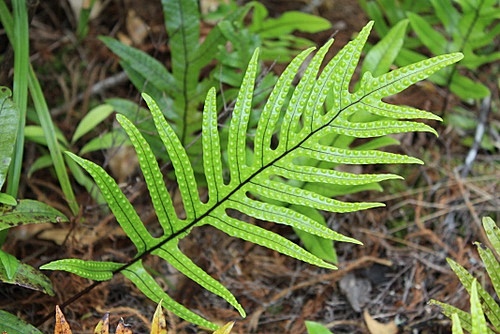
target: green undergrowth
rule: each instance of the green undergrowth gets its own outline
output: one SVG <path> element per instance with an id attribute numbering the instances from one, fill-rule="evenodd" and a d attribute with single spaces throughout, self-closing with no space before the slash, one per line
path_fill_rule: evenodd
<path id="1" fill-rule="evenodd" d="M 480 75 L 478 69 L 482 66 L 495 63 L 500 59 L 498 36 L 500 32 L 500 9 L 498 0 L 458 0 L 452 1 L 430 0 L 415 1 L 407 0 L 359 0 L 360 5 L 370 18 L 375 20 L 375 29 L 380 38 L 388 35 L 392 28 L 402 24 L 409 25 L 409 29 L 405 36 L 403 47 L 396 60 L 397 66 L 403 66 L 426 58 L 429 54 L 436 55 L 446 52 L 463 52 L 464 60 L 430 77 L 431 80 L 437 84 L 448 87 L 457 96 L 466 101 L 483 98 L 489 95 L 492 88 L 488 86 L 489 79 Z"/>
<path id="2" fill-rule="evenodd" d="M 452 329 L 453 334 L 461 334 L 464 330 L 472 334 L 493 333 L 498 333 L 500 330 L 500 306 L 496 297 L 500 292 L 500 232 L 498 227 L 491 217 L 484 217 L 482 221 L 483 227 L 487 237 L 489 245 L 484 245 L 478 242 L 475 243 L 486 272 L 494 289 L 494 294 L 488 292 L 487 287 L 487 283 L 483 281 L 482 277 L 476 277 L 471 274 L 462 266 L 452 259 L 447 258 L 447 262 L 460 280 L 460 281 L 470 295 L 470 312 L 468 313 L 448 304 L 435 300 L 431 300 L 430 304 L 440 306 L 444 314 L 451 319 L 453 324 Z"/>

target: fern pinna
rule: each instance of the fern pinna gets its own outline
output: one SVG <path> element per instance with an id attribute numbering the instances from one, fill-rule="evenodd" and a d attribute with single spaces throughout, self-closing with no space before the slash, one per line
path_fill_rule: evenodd
<path id="1" fill-rule="evenodd" d="M 147 296 L 157 302 L 163 299 L 164 306 L 184 319 L 204 327 L 216 328 L 215 324 L 182 306 L 166 294 L 143 265 L 143 259 L 150 254 L 160 257 L 206 289 L 222 297 L 245 316 L 245 312 L 232 294 L 221 284 L 196 265 L 178 249 L 178 242 L 195 227 L 208 224 L 230 235 L 264 246 L 300 260 L 334 270 L 335 266 L 320 259 L 284 237 L 247 222 L 244 217 L 284 224 L 327 239 L 346 242 L 359 243 L 324 226 L 294 208 L 305 207 L 332 212 L 350 212 L 376 207 L 383 204 L 362 202 L 354 203 L 337 200 L 322 194 L 322 187 L 329 185 L 364 185 L 400 177 L 392 174 L 354 174 L 321 167 L 321 161 L 334 164 L 420 163 L 419 159 L 372 149 L 341 148 L 326 144 L 325 138 L 342 135 L 351 138 L 380 138 L 391 134 L 413 131 L 436 132 L 425 124 L 404 119 L 440 119 L 429 112 L 385 103 L 380 99 L 399 92 L 462 58 L 461 54 L 443 55 L 398 69 L 375 78 L 369 73 L 364 74 L 356 91 L 351 94 L 349 84 L 372 26 L 370 22 L 356 38 L 347 45 L 320 71 L 320 66 L 333 40 L 325 44 L 311 60 L 296 86 L 291 85 L 300 67 L 313 49 L 305 50 L 294 59 L 277 81 L 262 110 L 250 150 L 248 130 L 258 64 L 258 51 L 255 52 L 248 66 L 229 124 L 227 147 L 222 147 L 218 125 L 215 90 L 209 90 L 203 110 L 202 131 L 203 163 L 209 199 L 201 201 L 192 166 L 184 148 L 153 99 L 143 95 L 174 168 L 184 210 L 182 219 L 177 215 L 158 164 L 147 142 L 131 121 L 121 115 L 117 115 L 118 120 L 127 133 L 137 152 L 140 164 L 163 234 L 159 237 L 151 236 L 134 209 L 113 179 L 98 165 L 69 153 L 71 157 L 89 172 L 102 192 L 117 220 L 137 249 L 137 256 L 128 263 L 122 263 L 65 259 L 44 265 L 42 269 L 65 270 L 93 280 L 110 280 L 114 274 L 120 273 L 130 280 Z M 321 185 L 317 187 L 300 187 L 305 183 Z M 224 177 L 226 164 L 230 177 Z M 276 145 L 270 142 L 274 138 L 279 139 Z M 221 161 L 226 154 L 228 162 Z"/>

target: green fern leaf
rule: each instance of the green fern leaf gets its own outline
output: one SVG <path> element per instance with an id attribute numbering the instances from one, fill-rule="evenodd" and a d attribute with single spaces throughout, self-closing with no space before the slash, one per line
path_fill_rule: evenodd
<path id="1" fill-rule="evenodd" d="M 492 296 L 480 285 L 476 284 L 476 291 L 480 299 L 483 306 L 483 310 L 486 315 L 491 323 L 495 328 L 500 328 L 500 306 L 496 302 Z M 447 262 L 458 277 L 463 285 L 470 295 L 472 295 L 472 286 L 475 279 L 467 270 L 451 259 L 447 258 Z"/>
<path id="2" fill-rule="evenodd" d="M 460 318 L 459 318 L 458 314 L 454 313 L 453 313 L 451 317 L 452 321 L 452 334 L 463 334 L 463 332 Z"/>
<path id="3" fill-rule="evenodd" d="M 188 321 L 199 325 L 206 328 L 215 329 L 219 327 L 210 322 L 199 315 L 191 311 L 171 298 L 167 293 L 165 293 L 152 276 L 146 270 L 141 260 L 137 260 L 121 272 L 128 279 L 136 285 L 136 287 L 150 299 L 157 303 L 161 301 L 164 307 Z"/>
<path id="4" fill-rule="evenodd" d="M 492 251 L 488 248 L 484 248 L 481 244 L 476 242 L 477 249 L 486 270 L 494 288 L 497 295 L 500 291 L 500 264 L 495 257 Z M 497 311 L 500 312 L 500 307 Z"/>
<path id="5" fill-rule="evenodd" d="M 443 314 L 450 318 L 453 316 L 459 319 L 460 324 L 462 328 L 469 332 L 470 332 L 472 328 L 472 324 L 471 315 L 468 313 L 448 304 L 432 299 L 429 302 L 430 305 L 435 305 L 441 308 Z M 491 329 L 488 333 L 495 333 Z"/>
<path id="6" fill-rule="evenodd" d="M 163 291 L 150 273 L 146 271 L 143 261 L 148 255 L 159 256 L 206 289 L 224 298 L 244 316 L 244 310 L 229 291 L 185 256 L 178 248 L 179 240 L 188 235 L 192 228 L 208 224 L 232 236 L 240 238 L 315 265 L 334 269 L 333 265 L 319 258 L 285 238 L 251 223 L 255 219 L 283 224 L 329 240 L 359 243 L 328 228 L 302 213 L 301 207 L 332 212 L 351 212 L 381 206 L 381 203 L 361 202 L 357 203 L 345 202 L 326 195 L 328 186 L 373 188 L 372 184 L 400 177 L 392 174 L 355 174 L 337 171 L 326 167 L 323 163 L 339 164 L 422 163 L 416 158 L 379 151 L 380 144 L 391 142 L 386 135 L 414 131 L 436 132 L 428 126 L 408 119 L 422 118 L 440 119 L 428 112 L 386 104 L 381 99 L 398 92 L 462 58 L 460 54 L 443 55 L 384 74 L 374 78 L 368 73 L 364 75 L 357 91 L 350 93 L 349 85 L 372 25 L 372 23 L 320 70 L 325 56 L 333 41 L 328 42 L 312 58 L 295 88 L 292 84 L 301 66 L 313 49 L 305 50 L 294 59 L 277 81 L 262 110 L 256 129 L 248 129 L 254 110 L 254 90 L 258 65 L 258 50 L 254 53 L 244 77 L 228 127 L 227 147 L 222 144 L 218 127 L 215 88 L 209 91 L 205 102 L 201 127 L 203 167 L 209 198 L 201 200 L 191 158 L 183 146 L 185 138 L 179 139 L 174 129 L 166 120 L 156 101 L 147 94 L 142 94 L 151 112 L 156 129 L 173 166 L 182 202 L 183 213 L 178 214 L 164 183 L 163 176 L 148 143 L 132 122 L 122 115 L 116 117 L 134 145 L 153 205 L 163 232 L 161 236 L 152 236 L 111 177 L 99 166 L 69 153 L 72 158 L 90 173 L 120 224 L 137 249 L 137 255 L 127 264 L 106 263 L 92 273 L 83 273 L 84 277 L 108 279 L 110 274 L 122 273 L 150 298 L 157 302 L 163 299 L 164 306 L 187 320 L 205 327 L 215 328 L 216 326 L 176 302 Z M 322 140 L 333 135 L 348 138 L 375 138 L 374 142 L 358 148 L 336 147 L 333 142 Z M 59 262 L 43 266 L 77 272 L 91 270 L 94 262 Z M 334 102 L 329 108 L 325 108 L 327 98 Z M 278 139 L 277 145 L 270 145 L 273 137 Z M 253 140 L 248 134 L 255 133 Z"/>

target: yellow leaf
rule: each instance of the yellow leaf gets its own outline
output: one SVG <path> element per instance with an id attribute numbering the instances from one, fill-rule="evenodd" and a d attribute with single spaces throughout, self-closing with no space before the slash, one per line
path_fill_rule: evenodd
<path id="1" fill-rule="evenodd" d="M 367 326 L 370 333 L 371 334 L 397 334 L 398 330 L 397 326 L 394 322 L 394 321 L 384 324 L 377 321 L 371 317 L 371 316 L 365 308 L 364 314 L 363 312 L 365 322 Z"/>
<path id="2" fill-rule="evenodd" d="M 66 320 L 61 310 L 57 304 L 56 306 L 56 323 L 55 325 L 54 334 L 72 334 L 72 332 L 69 325 Z"/>
<path id="3" fill-rule="evenodd" d="M 229 322 L 214 332 L 212 333 L 215 334 L 230 334 L 232 328 L 235 322 L 233 321 L 234 322 Z"/>
<path id="4" fill-rule="evenodd" d="M 151 334 L 167 334 L 166 323 L 166 322 L 161 305 L 162 301 L 161 299 L 156 309 L 152 320 L 151 329 Z"/>
<path id="5" fill-rule="evenodd" d="M 96 327 L 94 331 L 94 334 L 109 334 L 109 313 L 106 313 L 103 317 L 99 322 Z"/>

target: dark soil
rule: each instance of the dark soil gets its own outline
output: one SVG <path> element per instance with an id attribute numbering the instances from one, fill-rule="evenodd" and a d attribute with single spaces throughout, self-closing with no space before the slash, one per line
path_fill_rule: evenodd
<path id="1" fill-rule="evenodd" d="M 449 256 L 472 272 L 482 273 L 481 261 L 472 242 L 485 240 L 478 225 L 482 216 L 489 215 L 498 220 L 500 203 L 498 181 L 500 177 L 498 152 L 480 151 L 468 177 L 460 177 L 460 170 L 469 148 L 460 141 L 466 133 L 443 124 L 432 123 L 441 135 L 415 134 L 402 137 L 400 151 L 426 161 L 425 166 L 410 166 L 388 169 L 405 177 L 404 181 L 386 182 L 384 193 L 363 193 L 350 200 L 375 200 L 385 203 L 387 207 L 354 214 L 329 216 L 328 222 L 333 229 L 362 241 L 364 245 L 337 244 L 339 271 L 330 271 L 317 268 L 249 243 L 231 238 L 212 228 L 197 228 L 180 244 L 185 253 L 233 292 L 248 313 L 244 320 L 223 301 L 176 273 L 164 263 L 148 263 L 164 273 L 169 284 L 168 291 L 177 300 L 208 318 L 221 323 L 236 320 L 233 333 L 305 333 L 304 320 L 320 321 L 335 333 L 369 333 L 362 316 L 365 310 L 376 320 L 383 323 L 397 323 L 400 333 L 450 333 L 450 323 L 437 308 L 429 305 L 429 300 L 437 299 L 468 311 L 468 296 L 445 261 Z M 51 2 L 41 1 L 31 11 L 31 59 L 56 123 L 67 138 L 71 138 L 77 124 L 90 108 L 112 97 L 123 97 L 139 103 L 140 96 L 131 83 L 117 75 L 121 71 L 117 58 L 98 40 L 98 36 L 127 36 L 126 19 L 133 12 L 149 26 L 148 36 L 137 46 L 167 64 L 170 56 L 159 1 L 110 0 L 103 12 L 90 23 L 88 36 L 80 42 L 75 38 L 76 22 L 67 1 L 60 0 Z M 75 185 L 82 212 L 67 225 L 12 230 L 4 249 L 35 267 L 59 258 L 105 259 L 111 257 L 126 261 L 132 253 L 131 245 L 112 217 L 94 203 L 86 191 Z M 120 275 L 94 289 L 66 307 L 64 311 L 74 333 L 90 333 L 105 312 L 110 312 L 113 325 L 122 317 L 138 333 L 146 333 L 150 319 L 156 306 Z M 56 298 L 15 286 L 0 285 L 0 307 L 33 324 L 54 312 L 54 307 L 90 285 L 90 281 L 62 272 L 47 272 L 55 286 Z M 369 21 L 353 0 L 326 0 L 317 6 L 304 1 L 263 1 L 272 15 L 305 8 L 332 21 L 334 29 L 310 37 L 320 45 L 334 34 L 333 55 Z M 427 82 L 415 86 L 392 98 L 391 103 L 409 105 L 443 114 L 450 113 L 459 102 L 444 89 Z M 47 169 L 23 179 L 22 196 L 43 201 L 72 216 L 62 198 L 57 181 Z M 124 175 L 125 190 L 146 223 L 154 224 L 152 210 L 145 198 L 145 188 L 140 175 Z M 0 51 L 3 55 L 0 71 L 0 84 L 11 86 L 12 53 L 4 34 L 0 30 Z M 168 313 L 169 333 L 204 333 L 204 332 Z M 27 142 L 26 167 L 40 155 L 39 146 Z M 297 242 L 297 237 L 290 229 L 268 224 L 268 228 Z M 96 92 L 91 90 L 96 84 L 116 75 L 117 83 Z M 85 156 L 105 166 L 110 158 L 107 152 Z M 491 122 L 499 122 L 498 91 L 494 91 L 493 107 L 498 111 L 490 114 Z M 83 142 L 113 126 L 112 117 Z M 53 330 L 54 322 L 49 320 L 39 326 L 47 334 Z M 479 105 L 462 105 L 472 113 L 479 114 Z M 126 155 L 118 164 L 125 165 L 131 157 Z M 448 97 L 447 110 L 443 108 Z"/>

